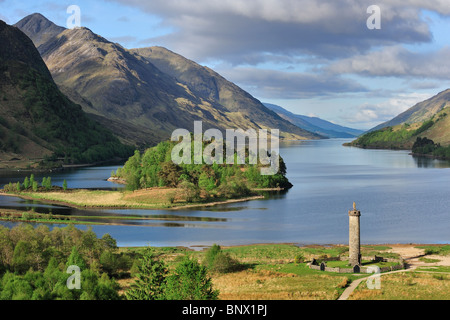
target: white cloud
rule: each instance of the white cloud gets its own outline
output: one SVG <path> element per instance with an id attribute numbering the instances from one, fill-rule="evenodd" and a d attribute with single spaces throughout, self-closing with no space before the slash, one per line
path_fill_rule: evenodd
<path id="1" fill-rule="evenodd" d="M 412 107 L 416 104 L 430 98 L 434 94 L 424 93 L 418 93 L 414 93 L 404 94 L 400 94 L 397 96 L 376 104 L 365 103 L 354 108 L 354 112 L 349 114 L 344 118 L 346 122 L 361 125 L 359 126 L 370 128 L 375 126 L 383 122 L 390 120 L 396 116 Z"/>
<path id="2" fill-rule="evenodd" d="M 236 0 L 179 0 L 175 1 L 159 0 L 146 1 L 132 0 L 109 0 L 137 7 L 153 15 L 159 15 L 163 20 L 165 25 L 170 26 L 174 32 L 161 37 L 147 39 L 147 43 L 158 43 L 197 61 L 205 61 L 209 59 L 220 59 L 238 65 L 244 63 L 259 63 L 262 55 L 269 53 L 273 55 L 298 56 L 302 55 L 324 57 L 331 59 L 365 53 L 375 46 L 392 45 L 396 43 L 421 43 L 433 41 L 428 23 L 422 19 L 421 9 L 425 8 L 444 14 L 450 14 L 447 3 L 440 1 L 381 1 L 380 6 L 382 10 L 382 30 L 367 30 L 366 21 L 369 16 L 366 11 L 368 6 L 373 4 L 373 0 L 336 0 L 327 2 L 316 0 L 254 0 L 250 1 Z"/>
<path id="3" fill-rule="evenodd" d="M 383 76 L 412 77 L 431 78 L 446 79 L 450 79 L 450 47 L 445 47 L 435 52 L 421 53 L 412 52 L 398 45 L 384 48 L 380 50 L 361 55 L 357 55 L 353 57 L 337 61 L 328 66 L 327 70 L 337 74 L 348 73 L 355 73 L 370 76 Z"/>
<path id="4" fill-rule="evenodd" d="M 219 70 L 219 72 L 231 81 L 236 83 L 244 88 L 252 94 L 260 98 L 269 99 L 302 99 L 321 96 L 328 96 L 342 93 L 357 92 L 366 92 L 366 88 L 352 80 L 344 79 L 338 76 L 323 74 L 314 74 L 295 72 L 289 72 L 265 69 L 237 67 L 236 68 L 224 70 Z"/>

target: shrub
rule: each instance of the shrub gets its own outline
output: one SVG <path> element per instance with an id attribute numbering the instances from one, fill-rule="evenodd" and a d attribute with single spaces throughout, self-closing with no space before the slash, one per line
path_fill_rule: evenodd
<path id="1" fill-rule="evenodd" d="M 168 300 L 217 300 L 219 292 L 213 289 L 212 280 L 207 275 L 207 269 L 195 260 L 185 257 L 183 261 L 177 266 L 173 274 L 168 277 L 165 292 L 165 298 Z"/>
<path id="2" fill-rule="evenodd" d="M 213 271 L 220 273 L 227 273 L 235 271 L 239 269 L 240 265 L 237 261 L 230 256 L 229 253 L 221 252 L 219 252 L 216 257 L 213 264 L 212 268 L 212 272 Z"/>
<path id="3" fill-rule="evenodd" d="M 186 181 L 182 181 L 179 185 L 180 190 L 181 188 L 180 194 L 182 195 L 186 202 L 191 203 L 200 198 L 200 191 L 198 187 L 194 184 L 190 182 Z"/>
<path id="4" fill-rule="evenodd" d="M 213 245 L 210 249 L 209 248 L 205 254 L 204 260 L 204 264 L 209 268 L 211 268 L 213 265 L 214 261 L 219 253 L 221 252 L 221 248 L 219 245 L 215 244 L 213 244 Z"/>
<path id="5" fill-rule="evenodd" d="M 170 192 L 167 196 L 167 201 L 171 204 L 173 204 L 175 201 L 175 194 L 173 191 L 171 194 Z"/>
<path id="6" fill-rule="evenodd" d="M 235 271 L 239 269 L 240 265 L 237 260 L 233 259 L 228 253 L 223 252 L 219 245 L 214 244 L 205 254 L 204 263 L 210 271 L 215 272 L 222 273 L 226 273 Z"/>
<path id="7" fill-rule="evenodd" d="M 294 259 L 294 262 L 298 264 L 301 263 L 303 263 L 305 259 L 304 255 L 300 253 L 296 255 Z"/>
<path id="8" fill-rule="evenodd" d="M 344 278 L 337 286 L 339 288 L 346 288 L 349 284 L 350 282 L 348 278 Z"/>

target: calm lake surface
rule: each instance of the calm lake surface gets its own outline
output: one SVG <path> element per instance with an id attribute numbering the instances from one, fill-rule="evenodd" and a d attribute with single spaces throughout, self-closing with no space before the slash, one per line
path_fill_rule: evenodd
<path id="1" fill-rule="evenodd" d="M 268 199 L 224 205 L 208 209 L 167 211 L 159 210 L 81 210 L 83 215 L 131 215 L 160 216 L 164 220 L 128 221 L 126 226 L 91 226 L 100 237 L 107 232 L 117 240 L 119 246 L 197 246 L 214 244 L 231 245 L 262 243 L 282 243 L 319 244 L 348 243 L 348 212 L 354 201 L 361 212 L 361 241 L 366 244 L 383 243 L 450 243 L 450 162 L 421 158 L 414 158 L 406 151 L 366 150 L 341 146 L 346 139 L 329 139 L 331 140 L 282 142 L 280 152 L 287 165 L 288 178 L 294 186 L 289 192 L 272 194 Z M 46 174 L 51 176 L 53 184 L 60 186 L 65 178 L 70 188 L 118 189 L 122 186 L 105 181 L 118 166 L 81 168 Z M 36 212 L 51 212 L 55 214 L 80 214 L 80 210 L 28 201 L 13 197 L 0 197 L 0 207 L 29 209 L 33 207 Z M 27 174 L 16 172 L 0 172 L 0 185 L 16 181 L 22 181 Z M 88 227 L 79 224 L 78 228 L 85 229 Z M 43 175 L 35 174 L 39 181 Z M 14 223 L 1 223 L 10 227 Z"/>

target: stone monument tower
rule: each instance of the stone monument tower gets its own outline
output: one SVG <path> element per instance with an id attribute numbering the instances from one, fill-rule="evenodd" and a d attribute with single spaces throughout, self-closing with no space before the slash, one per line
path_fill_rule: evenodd
<path id="1" fill-rule="evenodd" d="M 356 205 L 354 201 L 353 206 L 353 210 L 349 210 L 349 264 L 352 266 L 361 264 L 360 243 L 360 211 L 356 209 Z"/>

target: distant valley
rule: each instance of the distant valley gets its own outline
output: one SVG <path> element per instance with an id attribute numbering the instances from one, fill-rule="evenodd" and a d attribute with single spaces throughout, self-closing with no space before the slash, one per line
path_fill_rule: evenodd
<path id="1" fill-rule="evenodd" d="M 283 118 L 289 121 L 299 127 L 309 131 L 320 135 L 329 138 L 353 138 L 358 136 L 364 133 L 365 131 L 346 127 L 335 124 L 317 117 L 312 117 L 301 115 L 295 114 L 277 105 L 266 103 L 264 103 L 265 106 L 275 112 Z"/>

